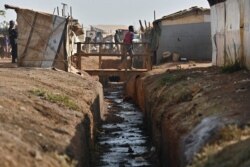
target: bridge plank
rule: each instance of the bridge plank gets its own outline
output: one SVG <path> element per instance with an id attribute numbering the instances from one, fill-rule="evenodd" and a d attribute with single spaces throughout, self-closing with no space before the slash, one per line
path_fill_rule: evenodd
<path id="1" fill-rule="evenodd" d="M 144 72 L 146 72 L 149 70 L 145 69 L 120 69 L 122 70 L 116 69 L 85 69 L 87 70 L 82 70 L 84 71 L 90 74 L 90 75 L 107 76 L 118 75 L 122 78 L 127 78 L 128 75 L 133 74 L 140 74 Z"/>
<path id="2" fill-rule="evenodd" d="M 82 71 L 91 72 L 146 72 L 149 70 L 145 69 L 86 69 Z"/>
<path id="3" fill-rule="evenodd" d="M 103 56 L 105 56 L 110 57 L 108 56 L 112 57 L 116 56 L 117 57 L 123 56 L 123 54 L 117 54 L 103 53 L 77 53 L 74 55 L 79 56 L 87 57 L 92 56 L 100 56 L 98 57 Z M 134 54 L 131 56 L 148 56 L 148 54 Z M 132 55 L 128 55 L 126 56 L 130 56 Z"/>

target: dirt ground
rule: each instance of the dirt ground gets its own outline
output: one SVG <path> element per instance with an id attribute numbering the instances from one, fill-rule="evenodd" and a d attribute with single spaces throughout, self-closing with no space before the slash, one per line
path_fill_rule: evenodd
<path id="1" fill-rule="evenodd" d="M 221 68 L 211 67 L 211 63 L 184 62 L 168 63 L 157 66 L 152 71 L 133 78 L 127 92 L 133 97 L 144 112 L 157 149 L 164 165 L 174 167 L 182 166 L 203 167 L 248 167 L 250 163 L 250 151 L 249 147 L 250 139 L 249 121 L 250 117 L 250 73 L 246 69 L 230 73 L 222 72 Z M 101 86 L 96 80 L 84 73 L 80 76 L 64 72 L 48 69 L 18 68 L 13 64 L 0 61 L 0 99 L 0 166 L 6 167 L 15 166 L 74 166 L 82 158 L 81 164 L 88 164 L 89 157 L 83 157 L 85 151 L 78 148 L 87 148 L 89 143 L 84 140 L 93 135 L 94 114 L 90 112 L 91 104 L 95 101 Z M 85 59 L 84 64 L 97 67 L 98 60 Z M 89 126 L 90 132 L 83 132 Z"/>
<path id="2" fill-rule="evenodd" d="M 90 142 L 87 138 L 93 138 L 94 124 L 94 115 L 91 111 L 92 104 L 99 98 L 98 90 L 102 90 L 102 85 L 84 72 L 82 76 L 49 69 L 21 68 L 16 68 L 15 64 L 8 63 L 9 59 L 1 59 L 0 62 L 0 150 L 0 167 L 15 167 L 44 166 L 59 167 L 74 166 L 78 164 L 81 166 L 88 166 L 90 163 L 89 149 Z"/>
<path id="3" fill-rule="evenodd" d="M 148 126 L 151 132 L 164 166 L 176 167 L 181 166 L 204 167 L 244 167 L 249 166 L 250 152 L 249 146 L 250 136 L 249 124 L 250 118 L 250 105 L 249 101 L 250 93 L 250 75 L 249 71 L 242 69 L 242 70 L 229 73 L 230 69 L 224 69 L 216 67 L 211 67 L 210 63 L 185 62 L 183 63 L 169 63 L 154 67 L 154 70 L 133 79 L 128 84 L 128 94 L 132 96 L 143 110 L 147 118 Z"/>

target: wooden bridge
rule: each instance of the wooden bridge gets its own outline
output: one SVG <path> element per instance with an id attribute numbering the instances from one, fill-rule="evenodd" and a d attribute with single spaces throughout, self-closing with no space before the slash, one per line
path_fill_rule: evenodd
<path id="1" fill-rule="evenodd" d="M 89 42 L 89 43 L 84 42 L 84 43 L 78 42 L 80 43 L 76 43 L 77 47 L 77 52 L 74 56 L 74 62 L 76 63 L 77 69 L 85 71 L 91 75 L 97 75 L 101 77 L 119 76 L 122 80 L 126 80 L 130 75 L 139 74 L 143 72 L 146 72 L 152 69 L 150 54 L 147 50 L 148 50 L 148 43 L 141 43 L 143 42 L 133 44 L 134 51 L 135 53 L 131 55 L 126 54 L 122 51 L 124 47 L 124 43 L 110 43 L 106 42 L 98 43 L 93 43 Z M 125 61 L 126 59 L 125 64 L 126 65 L 121 68 L 119 68 L 119 66 L 111 68 L 104 68 L 103 69 L 102 64 L 104 60 L 103 58 L 106 57 L 113 57 L 113 58 L 117 57 L 121 59 L 124 55 Z M 99 57 L 99 64 L 97 69 L 92 69 L 82 68 L 82 57 L 93 57 L 91 56 Z M 130 68 L 131 64 L 135 65 L 136 63 L 137 65 L 132 68 Z M 139 66 L 138 64 L 140 61 Z"/>

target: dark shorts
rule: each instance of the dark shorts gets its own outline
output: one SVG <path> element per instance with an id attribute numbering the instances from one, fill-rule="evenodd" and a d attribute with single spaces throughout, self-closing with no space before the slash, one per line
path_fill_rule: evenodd
<path id="1" fill-rule="evenodd" d="M 133 45 L 131 44 L 126 44 L 128 45 L 124 45 L 124 51 L 126 55 L 128 52 L 129 55 L 133 55 Z"/>

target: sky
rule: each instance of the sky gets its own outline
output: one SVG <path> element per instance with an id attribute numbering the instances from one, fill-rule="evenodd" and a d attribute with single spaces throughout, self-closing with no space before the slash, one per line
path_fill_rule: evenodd
<path id="1" fill-rule="evenodd" d="M 0 0 L 0 9 L 4 10 L 4 4 L 7 4 L 29 9 L 46 12 L 52 14 L 55 8 L 58 7 L 62 9 L 62 3 L 68 4 L 68 13 L 71 5 L 72 9 L 73 17 L 79 21 L 84 27 L 88 27 L 90 25 L 106 24 L 123 25 L 133 25 L 139 27 L 139 20 L 150 22 L 154 21 L 154 10 L 156 14 L 156 20 L 166 15 L 176 12 L 180 10 L 187 9 L 194 6 L 209 8 L 207 0 Z M 16 18 L 16 13 L 12 10 L 8 9 L 6 12 L 6 17 L 0 17 L 0 22 L 4 21 L 15 20 Z"/>

